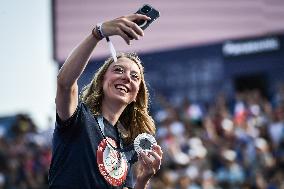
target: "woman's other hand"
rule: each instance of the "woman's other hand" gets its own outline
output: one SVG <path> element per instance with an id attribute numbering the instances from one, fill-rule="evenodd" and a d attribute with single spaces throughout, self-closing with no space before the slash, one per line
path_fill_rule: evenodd
<path id="1" fill-rule="evenodd" d="M 145 153 L 141 152 L 139 156 L 139 171 L 137 177 L 137 181 L 141 180 L 142 181 L 147 181 L 155 174 L 156 174 L 159 169 L 160 169 L 162 158 L 163 153 L 160 146 L 158 145 L 154 145 L 153 147 L 153 151 L 149 152 L 149 153 L 147 156 Z M 152 157 L 149 156 L 151 155 Z"/>

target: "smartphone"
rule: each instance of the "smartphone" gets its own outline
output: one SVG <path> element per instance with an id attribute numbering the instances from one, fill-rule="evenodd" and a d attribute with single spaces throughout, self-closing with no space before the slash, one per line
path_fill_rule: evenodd
<path id="1" fill-rule="evenodd" d="M 151 20 L 140 20 L 134 21 L 140 28 L 144 30 L 154 21 L 158 18 L 159 18 L 160 14 L 161 13 L 150 5 L 148 4 L 146 4 L 142 6 L 136 13 L 145 15 L 151 18 Z"/>

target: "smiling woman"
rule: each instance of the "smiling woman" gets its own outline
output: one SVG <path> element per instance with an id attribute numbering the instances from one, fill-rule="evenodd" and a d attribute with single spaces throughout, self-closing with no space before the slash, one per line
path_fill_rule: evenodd
<path id="1" fill-rule="evenodd" d="M 155 128 L 153 120 L 148 113 L 148 107 L 149 93 L 144 78 L 144 69 L 138 56 L 134 53 L 122 53 L 118 56 L 118 60 L 115 64 L 112 58 L 107 59 L 95 75 L 90 84 L 83 88 L 81 95 L 81 100 L 88 106 L 95 116 L 100 115 L 103 107 L 119 104 L 118 106 L 125 107 L 119 119 L 128 131 L 126 135 L 125 142 L 128 143 L 133 142 L 134 138 L 139 134 L 145 132 L 152 134 L 155 134 Z M 105 105 L 101 104 L 105 102 Z"/>
<path id="2" fill-rule="evenodd" d="M 125 57 L 122 57 L 118 59 L 117 63 L 111 65 L 104 77 L 104 81 L 103 90 L 104 91 L 110 90 L 105 94 L 104 99 L 104 101 L 102 102 L 107 101 L 112 102 L 112 95 L 114 98 L 117 96 L 119 100 L 121 96 L 122 98 L 121 106 L 126 105 L 130 103 L 135 101 L 139 88 L 140 83 L 141 81 L 139 78 L 138 74 L 140 71 L 138 65 L 131 60 Z M 118 99 L 113 99 L 116 100 Z"/>
<path id="3" fill-rule="evenodd" d="M 149 94 L 145 83 L 143 67 L 140 60 L 136 54 L 130 53 L 123 53 L 117 56 L 116 62 L 111 58 L 107 59 L 101 67 L 95 74 L 91 82 L 83 89 L 79 99 L 77 81 L 84 70 L 93 51 L 99 41 L 105 37 L 115 35 L 119 35 L 129 44 L 130 40 L 134 39 L 138 40 L 139 36 L 144 36 L 143 32 L 133 21 L 142 19 L 146 20 L 150 18 L 137 14 L 132 15 L 121 17 L 104 23 L 100 25 L 99 32 L 97 27 L 72 51 L 59 72 L 57 84 L 56 107 L 57 111 L 53 142 L 53 153 L 49 176 L 49 182 L 50 188 L 98 188 L 102 189 L 115 188 L 145 188 L 149 180 L 160 168 L 162 156 L 162 151 L 159 145 L 154 145 L 152 150 L 147 155 L 143 152 L 136 153 L 134 149 L 133 141 L 139 134 L 144 133 L 155 134 L 155 128 L 154 122 L 148 111 L 148 104 Z M 135 162 L 138 162 L 139 170 L 139 174 L 136 179 L 136 183 L 133 182 L 133 172 L 132 167 Z"/>

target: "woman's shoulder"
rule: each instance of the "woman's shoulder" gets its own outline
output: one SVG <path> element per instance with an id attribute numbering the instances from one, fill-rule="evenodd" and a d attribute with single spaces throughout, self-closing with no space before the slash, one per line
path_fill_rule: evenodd
<path id="1" fill-rule="evenodd" d="M 94 114 L 91 109 L 86 103 L 82 102 L 80 102 L 78 106 L 78 110 L 79 108 L 80 110 L 81 117 L 82 116 L 86 119 L 92 122 L 92 123 L 96 123 L 97 124 L 96 118 L 97 120 L 97 115 Z"/>
<path id="2" fill-rule="evenodd" d="M 78 107 L 79 109 L 85 113 L 91 113 L 90 107 L 84 102 L 79 102 Z"/>
<path id="3" fill-rule="evenodd" d="M 80 101 L 78 105 L 80 108 L 88 112 L 93 114 L 94 115 L 92 112 L 91 108 L 92 109 L 87 103 L 86 103 L 82 101 Z"/>

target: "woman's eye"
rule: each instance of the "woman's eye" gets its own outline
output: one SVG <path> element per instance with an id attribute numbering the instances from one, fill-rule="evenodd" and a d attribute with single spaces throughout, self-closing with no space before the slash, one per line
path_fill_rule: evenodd
<path id="1" fill-rule="evenodd" d="M 133 73 L 135 74 L 132 74 L 132 77 L 136 80 L 140 79 L 139 78 L 139 75 L 137 73 Z"/>
<path id="2" fill-rule="evenodd" d="M 123 73 L 123 69 L 121 68 L 115 68 L 115 70 L 114 71 L 118 73 Z"/>

